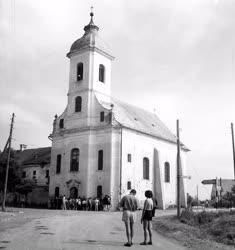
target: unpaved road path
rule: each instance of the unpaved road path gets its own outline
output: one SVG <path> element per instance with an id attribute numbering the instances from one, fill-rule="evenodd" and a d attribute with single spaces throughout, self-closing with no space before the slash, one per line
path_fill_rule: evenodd
<path id="1" fill-rule="evenodd" d="M 84 250 L 98 250 L 127 249 L 123 245 L 126 241 L 124 226 L 121 220 L 121 212 L 97 212 L 75 211 L 54 211 L 48 211 L 48 215 L 45 211 L 42 216 L 31 218 L 31 221 L 13 228 L 9 228 L 6 230 L 0 232 L 0 249 L 21 250 L 41 250 L 45 249 L 56 250 L 71 250 L 75 249 Z M 134 243 L 131 249 L 146 249 L 151 250 L 155 249 L 162 250 L 172 250 L 187 249 L 177 244 L 177 242 L 164 238 L 155 232 L 153 234 L 154 246 L 140 246 L 139 243 L 143 241 L 143 233 L 142 226 L 139 221 L 140 216 L 140 212 L 138 212 L 138 220 L 135 225 L 135 232 Z"/>

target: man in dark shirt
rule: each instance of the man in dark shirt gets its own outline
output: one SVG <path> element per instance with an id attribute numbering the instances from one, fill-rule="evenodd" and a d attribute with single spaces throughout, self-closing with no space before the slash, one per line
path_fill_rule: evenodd
<path id="1" fill-rule="evenodd" d="M 129 247 L 133 244 L 132 241 L 134 234 L 133 226 L 135 221 L 135 212 L 138 208 L 139 207 L 137 198 L 135 197 L 136 193 L 136 190 L 134 189 L 133 188 L 130 192 L 130 194 L 124 196 L 121 200 L 120 205 L 123 209 L 122 221 L 125 223 L 126 233 L 127 238 L 128 242 L 123 245 Z"/>

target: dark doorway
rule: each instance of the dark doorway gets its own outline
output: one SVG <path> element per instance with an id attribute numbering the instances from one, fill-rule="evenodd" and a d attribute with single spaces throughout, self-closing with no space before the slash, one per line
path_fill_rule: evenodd
<path id="1" fill-rule="evenodd" d="M 55 190 L 55 198 L 59 198 L 59 187 L 56 187 Z"/>
<path id="2" fill-rule="evenodd" d="M 78 189 L 76 187 L 72 187 L 70 190 L 70 198 L 75 199 L 78 197 Z"/>
<path id="3" fill-rule="evenodd" d="M 97 196 L 98 198 L 102 198 L 102 186 L 100 185 L 98 186 L 97 187 Z"/>

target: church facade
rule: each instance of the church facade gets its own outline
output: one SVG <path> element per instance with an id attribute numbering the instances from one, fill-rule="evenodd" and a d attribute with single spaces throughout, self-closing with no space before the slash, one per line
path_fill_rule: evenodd
<path id="1" fill-rule="evenodd" d="M 53 130 L 50 136 L 52 141 L 50 175 L 49 197 L 58 197 L 62 195 L 69 197 L 83 196 L 87 197 L 101 197 L 107 194 L 111 197 L 113 208 L 116 208 L 122 196 L 133 188 L 137 189 L 137 195 L 141 202 L 145 199 L 144 192 L 148 189 L 152 190 L 160 208 L 165 208 L 176 203 L 176 138 L 156 115 L 113 98 L 110 91 L 111 83 L 111 65 L 114 58 L 100 37 L 98 32 L 99 28 L 93 23 L 93 13 L 90 13 L 91 19 L 89 24 L 84 27 L 85 34 L 73 43 L 67 56 L 70 60 L 68 100 L 67 106 L 62 114 L 54 119 Z M 181 158 L 181 172 L 183 176 L 186 169 L 186 157 L 187 149 L 182 145 Z M 185 206 L 186 198 L 186 190 L 185 181 L 182 177 L 181 186 L 181 203 Z"/>

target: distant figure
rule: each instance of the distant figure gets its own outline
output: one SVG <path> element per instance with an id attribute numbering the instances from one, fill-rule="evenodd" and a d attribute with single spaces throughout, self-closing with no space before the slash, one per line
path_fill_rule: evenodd
<path id="1" fill-rule="evenodd" d="M 85 197 L 83 197 L 82 200 L 82 210 L 84 210 L 84 212 L 87 208 L 87 201 Z"/>
<path id="2" fill-rule="evenodd" d="M 110 209 L 111 203 L 111 199 L 109 195 L 105 195 L 104 199 L 103 197 L 104 210 L 109 211 Z"/>
<path id="3" fill-rule="evenodd" d="M 111 205 L 111 198 L 108 194 L 107 196 L 107 209 L 109 212 Z"/>
<path id="4" fill-rule="evenodd" d="M 217 210 L 218 207 L 219 199 L 217 195 L 215 198 L 215 206 Z"/>
<path id="5" fill-rule="evenodd" d="M 65 195 L 63 195 L 62 202 L 62 209 L 65 210 L 66 210 L 66 199 Z"/>
<path id="6" fill-rule="evenodd" d="M 132 246 L 133 243 L 132 242 L 134 234 L 134 228 L 133 228 L 135 220 L 135 212 L 137 209 L 139 205 L 137 198 L 135 197 L 136 193 L 136 190 L 134 189 L 133 188 L 130 192 L 130 194 L 126 195 L 121 199 L 120 204 L 120 205 L 123 209 L 122 221 L 125 223 L 126 234 L 127 238 L 127 243 L 124 244 L 124 246 L 128 247 Z"/>
<path id="7" fill-rule="evenodd" d="M 91 197 L 89 198 L 88 198 L 87 202 L 88 210 L 91 211 L 92 209 L 92 201 Z"/>
<path id="8" fill-rule="evenodd" d="M 96 198 L 95 201 L 95 211 L 98 211 L 99 209 L 99 204 L 100 202 L 98 198 Z"/>
<path id="9" fill-rule="evenodd" d="M 153 215 L 153 210 L 154 206 L 152 196 L 153 198 L 153 194 L 151 190 L 147 190 L 145 193 L 146 201 L 145 199 L 144 205 L 143 212 L 142 210 L 141 225 L 143 222 L 144 238 L 144 242 L 140 243 L 140 245 L 152 245 L 152 234 L 151 227 L 152 227 L 151 223 Z M 147 230 L 149 234 L 149 242 L 147 242 Z"/>
<path id="10" fill-rule="evenodd" d="M 78 206 L 77 210 L 81 210 L 82 209 L 81 198 L 79 196 L 77 204 Z"/>

